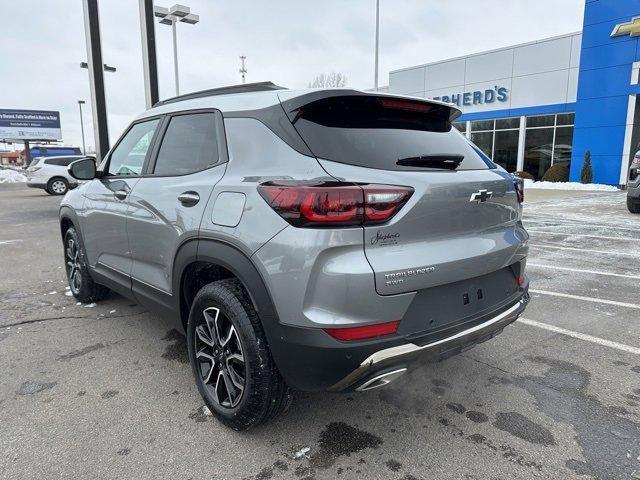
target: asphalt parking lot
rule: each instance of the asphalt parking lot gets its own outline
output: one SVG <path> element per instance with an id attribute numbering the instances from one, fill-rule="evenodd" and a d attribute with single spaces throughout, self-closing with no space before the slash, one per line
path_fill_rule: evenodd
<path id="1" fill-rule="evenodd" d="M 559 193 L 527 192 L 526 223 L 532 238 L 528 271 L 533 297 L 524 318 L 496 338 L 446 362 L 422 366 L 387 388 L 353 395 L 298 394 L 291 409 L 277 421 L 241 435 L 224 428 L 204 413 L 188 364 L 184 340 L 169 324 L 117 295 L 95 306 L 77 305 L 75 298 L 66 295 L 57 213 L 60 198 L 18 185 L 0 185 L 0 478 L 100 478 L 333 479 L 368 478 L 413 479 L 640 478 L 640 330 L 639 267 L 640 217 L 628 214 L 623 193 Z"/>

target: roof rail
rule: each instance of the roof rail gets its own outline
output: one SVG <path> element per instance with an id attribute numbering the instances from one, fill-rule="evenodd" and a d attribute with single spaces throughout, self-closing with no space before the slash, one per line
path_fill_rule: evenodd
<path id="1" fill-rule="evenodd" d="M 273 84 L 275 83 L 268 81 L 266 82 L 259 82 L 246 84 L 242 84 L 216 88 L 203 90 L 177 96 L 162 100 L 154 104 L 154 107 L 168 104 L 180 101 L 212 96 L 231 94 L 277 90 L 283 90 L 287 88 Z"/>

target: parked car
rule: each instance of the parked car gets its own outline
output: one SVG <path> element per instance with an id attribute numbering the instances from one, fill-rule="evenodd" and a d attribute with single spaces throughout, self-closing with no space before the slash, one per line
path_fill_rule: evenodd
<path id="1" fill-rule="evenodd" d="M 627 206 L 630 213 L 640 213 L 640 150 L 635 155 L 630 166 L 627 187 Z"/>
<path id="2" fill-rule="evenodd" d="M 95 158 L 79 155 L 72 156 L 40 157 L 34 157 L 26 171 L 27 175 L 27 186 L 34 188 L 39 188 L 43 189 L 52 195 L 64 195 L 70 189 L 78 186 L 78 181 L 68 174 L 68 166 L 73 162 L 80 159 L 89 159 L 95 162 Z"/>
<path id="3" fill-rule="evenodd" d="M 284 412 L 292 400 L 292 390 L 346 392 L 380 388 L 404 374 L 415 363 L 444 359 L 496 335 L 517 318 L 529 300 L 525 269 L 528 235 L 522 224 L 522 183 L 494 164 L 450 124 L 461 113 L 453 106 L 436 101 L 351 90 L 290 91 L 265 83 L 200 92 L 164 101 L 137 117 L 96 170 L 92 161 L 78 160 L 68 168 L 76 179 L 91 180 L 68 193 L 61 203 L 60 218 L 67 275 L 72 294 L 82 302 L 100 301 L 110 289 L 169 316 L 186 335 L 189 359 L 199 392 L 212 412 L 226 425 L 241 431 Z"/>

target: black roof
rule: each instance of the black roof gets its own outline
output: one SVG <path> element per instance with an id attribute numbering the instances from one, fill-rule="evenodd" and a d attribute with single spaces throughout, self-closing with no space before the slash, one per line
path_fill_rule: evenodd
<path id="1" fill-rule="evenodd" d="M 269 82 L 259 82 L 246 84 L 242 84 L 216 88 L 203 90 L 173 97 L 157 102 L 154 107 L 191 99 L 213 96 L 240 93 L 258 92 L 262 91 L 279 90 L 284 90 L 287 88 L 276 85 L 272 82 L 268 81 Z"/>

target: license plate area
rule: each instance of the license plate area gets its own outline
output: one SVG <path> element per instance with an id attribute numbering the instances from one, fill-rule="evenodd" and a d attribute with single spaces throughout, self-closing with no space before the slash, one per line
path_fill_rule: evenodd
<path id="1" fill-rule="evenodd" d="M 476 318 L 480 318 L 492 312 L 515 299 L 519 292 L 514 271 L 509 266 L 495 272 L 481 276 L 419 291 L 413 301 L 403 319 L 398 333 L 413 336 L 419 336 L 444 330 L 448 330 L 459 324 L 464 324 Z"/>

